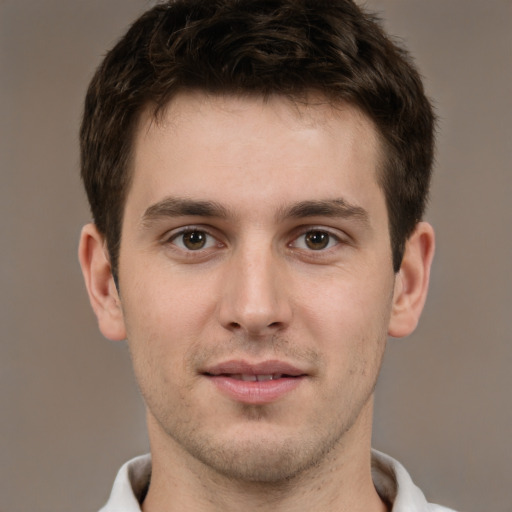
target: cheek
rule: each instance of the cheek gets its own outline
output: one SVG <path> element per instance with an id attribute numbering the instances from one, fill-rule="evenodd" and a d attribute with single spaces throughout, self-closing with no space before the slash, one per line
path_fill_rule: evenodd
<path id="1" fill-rule="evenodd" d="M 127 291 L 123 305 L 128 331 L 137 336 L 142 335 L 149 336 L 156 340 L 162 338 L 163 342 L 177 336 L 179 340 L 198 329 L 211 314 L 215 307 L 214 295 L 208 282 L 198 277 L 192 279 L 190 275 L 173 272 L 164 266 L 164 271 L 160 273 L 153 271 L 144 272 L 139 270 L 138 276 L 127 283 Z"/>
<path id="2" fill-rule="evenodd" d="M 369 328 L 385 325 L 386 329 L 391 309 L 394 283 L 393 275 L 385 276 L 376 272 L 370 272 L 361 270 L 350 272 L 341 271 L 303 282 L 302 286 L 297 288 L 295 304 L 302 309 L 312 323 L 320 329 L 329 329 L 335 332 L 341 333 L 347 330 L 364 333 Z"/>
<path id="3" fill-rule="evenodd" d="M 301 312 L 297 314 L 299 321 L 297 328 L 298 332 L 308 332 L 310 338 L 320 351 L 324 353 L 326 362 L 331 372 L 338 373 L 332 377 L 336 382 L 345 377 L 353 378 L 355 374 L 372 376 L 379 368 L 387 337 L 387 333 L 392 304 L 393 278 L 383 279 L 383 275 L 368 273 L 366 279 L 361 279 L 363 272 L 354 275 L 332 276 L 314 288 L 315 293 L 311 293 L 311 286 L 301 292 L 304 297 L 308 296 L 308 300 L 302 300 Z"/>
<path id="4" fill-rule="evenodd" d="M 201 333 L 212 332 L 212 323 L 215 316 L 215 303 L 214 294 L 197 288 L 202 283 L 192 283 L 182 276 L 166 277 L 140 272 L 137 278 L 125 282 L 126 293 L 122 293 L 122 300 L 128 343 L 136 372 L 140 380 L 180 380 L 179 376 L 186 372 L 186 354 L 205 336 Z"/>

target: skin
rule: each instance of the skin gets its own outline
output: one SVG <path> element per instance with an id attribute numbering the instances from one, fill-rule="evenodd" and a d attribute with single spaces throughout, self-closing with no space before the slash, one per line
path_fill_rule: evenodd
<path id="1" fill-rule="evenodd" d="M 369 470 L 373 392 L 388 335 L 405 336 L 414 330 L 425 300 L 434 245 L 433 229 L 422 221 L 408 241 L 401 270 L 394 274 L 384 194 L 377 182 L 380 149 L 372 122 L 349 105 L 330 106 L 320 101 L 299 106 L 277 96 L 269 99 L 208 96 L 198 93 L 178 95 L 157 122 L 146 112 L 141 118 L 134 142 L 133 181 L 125 205 L 119 263 L 119 295 L 113 282 L 103 237 L 91 223 L 82 232 L 80 257 L 89 294 L 103 334 L 114 341 L 127 338 L 138 382 L 145 401 L 153 462 L 152 482 L 143 507 L 144 511 L 205 510 L 387 510 L 374 489 Z M 292 389 L 260 404 L 238 399 L 218 387 L 204 369 L 233 360 L 250 365 L 272 361 L 293 365 L 302 373 Z"/>

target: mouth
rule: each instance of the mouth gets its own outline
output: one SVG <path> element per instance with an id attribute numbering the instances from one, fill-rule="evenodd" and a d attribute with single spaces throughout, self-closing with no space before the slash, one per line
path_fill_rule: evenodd
<path id="1" fill-rule="evenodd" d="M 284 397 L 299 387 L 309 374 L 287 363 L 279 361 L 267 361 L 259 363 L 249 363 L 245 361 L 229 361 L 208 368 L 201 373 L 224 395 L 237 402 L 248 404 L 260 405 L 274 402 Z"/>
<path id="2" fill-rule="evenodd" d="M 269 374 L 265 375 L 261 374 L 253 375 L 255 374 L 219 374 L 228 377 L 235 380 L 240 380 L 246 382 L 263 382 L 281 379 L 284 378 L 295 378 L 299 376 L 283 374 L 277 373 L 279 374 Z M 209 376 L 214 376 L 213 374 Z"/>

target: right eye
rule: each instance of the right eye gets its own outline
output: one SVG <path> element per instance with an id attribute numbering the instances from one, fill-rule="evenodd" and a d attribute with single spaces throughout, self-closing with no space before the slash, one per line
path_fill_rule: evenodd
<path id="1" fill-rule="evenodd" d="M 181 249 L 185 251 L 198 251 L 208 249 L 218 244 L 217 240 L 211 235 L 204 230 L 196 229 L 187 229 L 175 234 L 170 238 L 169 242 Z"/>

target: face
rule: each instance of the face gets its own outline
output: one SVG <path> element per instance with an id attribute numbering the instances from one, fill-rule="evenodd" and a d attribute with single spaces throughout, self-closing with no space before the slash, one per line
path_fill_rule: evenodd
<path id="1" fill-rule="evenodd" d="M 392 309 L 395 278 L 392 263 L 385 198 L 377 183 L 378 145 L 374 127 L 360 112 L 348 106 L 299 106 L 277 97 L 268 100 L 183 94 L 175 99 L 159 122 L 143 115 L 135 138 L 132 182 L 125 206 L 119 264 L 120 297 L 124 324 L 135 370 L 148 410 L 151 443 L 230 477 L 254 481 L 273 481 L 293 477 L 351 443 L 366 442 L 372 393 L 380 365 Z"/>

